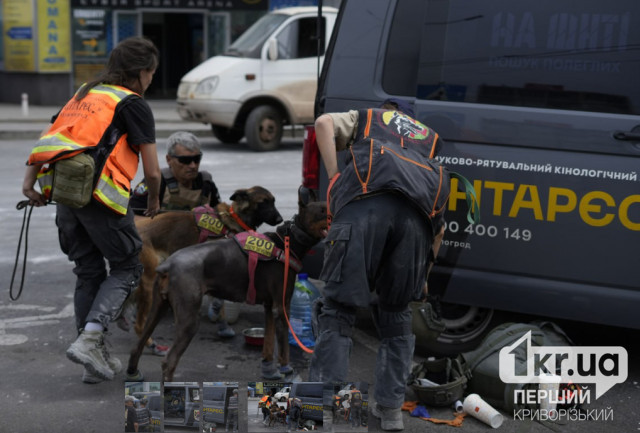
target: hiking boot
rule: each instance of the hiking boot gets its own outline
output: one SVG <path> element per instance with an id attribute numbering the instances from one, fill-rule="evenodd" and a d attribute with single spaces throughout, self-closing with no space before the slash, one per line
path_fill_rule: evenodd
<path id="1" fill-rule="evenodd" d="M 382 430 L 389 431 L 396 431 L 403 430 L 404 428 L 402 417 L 402 413 L 401 408 L 390 408 L 384 407 L 376 403 L 372 409 L 372 415 L 377 418 L 379 418 L 381 422 L 381 426 Z"/>
<path id="2" fill-rule="evenodd" d="M 66 352 L 67 357 L 73 362 L 84 365 L 87 370 L 92 374 L 104 380 L 112 380 L 114 376 L 114 372 L 111 368 L 108 361 L 110 357 L 104 345 L 104 333 L 101 331 L 87 331 L 83 330 L 76 340 L 73 342 Z"/>
<path id="3" fill-rule="evenodd" d="M 100 383 L 104 381 L 103 379 L 93 374 L 85 367 L 83 373 L 82 377 L 82 381 L 83 383 L 92 384 L 96 384 Z"/>
<path id="4" fill-rule="evenodd" d="M 109 366 L 115 375 L 121 372 L 123 367 L 121 362 L 118 358 L 110 356 L 105 347 L 103 354 Z M 92 384 L 96 384 L 104 381 L 103 379 L 93 374 L 85 367 L 83 372 L 82 381 L 83 383 Z"/>
<path id="5" fill-rule="evenodd" d="M 154 355 L 159 356 L 165 356 L 171 347 L 164 345 L 160 345 L 154 342 L 149 347 Z"/>

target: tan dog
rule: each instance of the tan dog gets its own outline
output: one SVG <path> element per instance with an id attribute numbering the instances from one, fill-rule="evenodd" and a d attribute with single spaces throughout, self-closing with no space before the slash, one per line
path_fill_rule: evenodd
<path id="1" fill-rule="evenodd" d="M 135 223 L 143 243 L 140 259 L 144 269 L 139 285 L 134 298 L 137 305 L 135 329 L 137 335 L 141 336 L 152 303 L 153 291 L 153 283 L 155 279 L 157 266 L 177 250 L 199 243 L 200 237 L 200 231 L 193 212 L 179 211 L 168 211 L 153 218 L 137 217 Z M 259 186 L 255 186 L 248 189 L 238 189 L 230 198 L 233 204 L 219 203 L 215 208 L 219 219 L 231 235 L 244 231 L 248 228 L 254 230 L 263 223 L 271 225 L 276 225 L 282 222 L 282 218 L 275 206 L 275 197 L 267 190 Z M 225 236 L 209 237 L 207 240 L 223 239 Z M 153 340 L 149 339 L 148 344 Z"/>

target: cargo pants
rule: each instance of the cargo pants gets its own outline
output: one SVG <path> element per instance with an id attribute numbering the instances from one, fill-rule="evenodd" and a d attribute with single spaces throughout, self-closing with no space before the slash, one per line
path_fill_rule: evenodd
<path id="1" fill-rule="evenodd" d="M 125 300 L 138 285 L 143 269 L 138 257 L 143 244 L 135 227 L 133 213 L 130 208 L 125 216 L 117 215 L 92 199 L 87 206 L 77 209 L 58 204 L 56 219 L 61 249 L 75 265 L 73 271 L 77 277 L 74 296 L 76 326 L 79 332 L 83 329 L 86 323 L 91 321 L 98 322 L 107 330 L 111 321 L 117 317 Z M 109 265 L 109 272 L 107 273 L 105 258 Z"/>
<path id="2" fill-rule="evenodd" d="M 392 193 L 386 193 L 351 201 L 335 215 L 325 243 L 325 260 L 320 279 L 326 282 L 324 294 L 314 309 L 317 339 L 310 366 L 309 381 L 339 382 L 348 380 L 349 359 L 352 346 L 352 333 L 358 307 L 370 307 L 381 341 L 375 368 L 375 400 L 384 407 L 399 408 L 404 403 L 405 386 L 410 370 L 416 338 L 411 331 L 411 312 L 409 302 L 420 297 L 425 280 L 428 255 L 432 242 L 432 231 L 427 218 L 402 197 Z"/>

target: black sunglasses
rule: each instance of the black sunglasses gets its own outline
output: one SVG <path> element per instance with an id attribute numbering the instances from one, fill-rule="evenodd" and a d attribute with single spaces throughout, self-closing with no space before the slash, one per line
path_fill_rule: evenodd
<path id="1" fill-rule="evenodd" d="M 189 156 L 183 155 L 180 156 L 176 155 L 170 155 L 173 157 L 177 159 L 181 164 L 188 165 L 194 162 L 197 164 L 199 164 L 202 158 L 202 154 L 198 154 L 198 155 Z"/>

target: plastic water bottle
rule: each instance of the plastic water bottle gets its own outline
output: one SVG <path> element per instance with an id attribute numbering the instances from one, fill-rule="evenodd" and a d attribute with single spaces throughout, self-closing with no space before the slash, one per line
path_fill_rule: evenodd
<path id="1" fill-rule="evenodd" d="M 301 342 L 307 347 L 314 347 L 315 341 L 311 327 L 311 313 L 312 301 L 317 291 L 309 281 L 307 274 L 301 273 L 296 281 L 290 307 L 289 320 L 291 327 Z M 289 341 L 290 345 L 298 345 L 289 329 Z"/>

